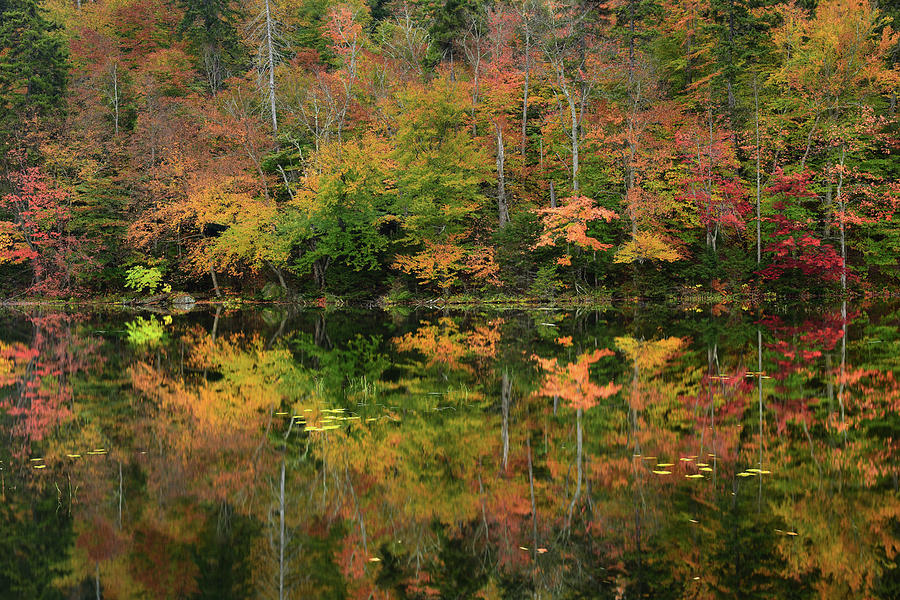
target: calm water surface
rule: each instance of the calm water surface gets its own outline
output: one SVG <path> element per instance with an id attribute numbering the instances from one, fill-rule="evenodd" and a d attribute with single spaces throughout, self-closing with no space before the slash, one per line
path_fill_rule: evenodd
<path id="1" fill-rule="evenodd" d="M 900 502 L 897 455 L 900 426 L 900 305 L 852 304 L 820 307 L 779 307 L 626 305 L 617 309 L 442 312 L 199 310 L 183 315 L 55 313 L 36 309 L 0 312 L 0 598 L 405 598 L 900 598 Z"/>

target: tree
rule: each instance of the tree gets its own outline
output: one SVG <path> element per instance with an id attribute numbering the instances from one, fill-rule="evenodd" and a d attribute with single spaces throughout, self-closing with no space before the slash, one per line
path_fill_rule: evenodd
<path id="1" fill-rule="evenodd" d="M 231 0 L 178 0 L 185 11 L 178 28 L 180 32 L 188 37 L 205 74 L 207 86 L 213 95 L 221 89 L 223 82 L 231 76 L 233 70 L 237 68 L 242 54 L 236 23 L 240 18 L 240 12 Z"/>
<path id="2" fill-rule="evenodd" d="M 15 191 L 2 197 L 0 207 L 12 212 L 14 221 L 0 222 L 0 231 L 6 230 L 5 246 L 0 248 L 0 261 L 19 263 L 29 262 L 32 267 L 33 279 L 32 292 L 59 295 L 73 292 L 77 287 L 77 278 L 92 262 L 82 249 L 84 240 L 70 230 L 71 208 L 71 195 L 56 187 L 38 167 L 31 167 L 19 172 L 14 179 Z"/>
<path id="3" fill-rule="evenodd" d="M 458 273 L 468 272 L 477 279 L 491 278 L 497 271 L 491 253 L 477 238 L 478 231 L 472 226 L 487 203 L 480 186 L 489 179 L 490 166 L 486 153 L 475 145 L 467 126 L 469 100 L 461 83 L 451 81 L 445 74 L 426 86 L 410 85 L 400 96 L 401 105 L 412 109 L 402 115 L 397 115 L 393 160 L 396 167 L 396 185 L 398 193 L 393 212 L 401 219 L 404 235 L 402 240 L 413 251 L 410 256 L 398 256 L 395 264 L 400 270 L 417 276 L 424 282 L 435 282 L 446 291 L 455 282 Z"/>
<path id="4" fill-rule="evenodd" d="M 341 262 L 356 271 L 376 271 L 384 266 L 391 241 L 386 232 L 397 226 L 399 218 L 392 212 L 396 190 L 394 179 L 396 166 L 390 158 L 393 149 L 387 140 L 370 135 L 358 141 L 334 142 L 324 147 L 312 158 L 312 162 L 292 198 L 285 228 L 293 234 L 300 253 L 293 267 L 300 275 L 312 271 L 320 288 L 325 286 L 326 271 L 332 262 Z"/>
<path id="5" fill-rule="evenodd" d="M 27 120 L 34 117 L 46 116 L 60 109 L 63 104 L 67 73 L 67 52 L 63 41 L 57 33 L 57 28 L 46 19 L 38 0 L 1 0 L 0 5 L 0 82 L 0 160 L 4 160 L 16 134 Z"/>

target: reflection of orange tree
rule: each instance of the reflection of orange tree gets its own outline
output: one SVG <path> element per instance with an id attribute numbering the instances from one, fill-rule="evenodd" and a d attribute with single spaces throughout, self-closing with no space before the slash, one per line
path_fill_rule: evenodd
<path id="1" fill-rule="evenodd" d="M 221 376 L 215 381 L 203 380 L 194 386 L 179 378 L 174 378 L 144 362 L 137 362 L 130 370 L 133 386 L 143 399 L 143 403 L 150 415 L 166 415 L 166 419 L 154 418 L 148 420 L 154 431 L 148 431 L 147 447 L 158 446 L 165 443 L 174 460 L 167 469 L 151 475 L 161 478 L 156 484 L 166 487 L 183 477 L 180 469 L 205 472 L 205 478 L 195 472 L 194 481 L 212 480 L 214 485 L 196 491 L 212 500 L 234 499 L 247 489 L 264 466 L 256 461 L 249 461 L 243 468 L 235 469 L 229 457 L 257 456 L 257 451 L 273 413 L 287 396 L 284 381 L 288 380 L 291 362 L 290 353 L 283 349 L 266 349 L 264 340 L 236 335 L 226 339 L 213 340 L 210 336 L 194 340 L 191 362 L 195 368 L 212 371 Z"/>
<path id="2" fill-rule="evenodd" d="M 497 344 L 500 339 L 500 330 L 503 320 L 498 318 L 476 326 L 471 331 L 462 331 L 454 319 L 442 316 L 436 323 L 426 321 L 415 331 L 394 339 L 397 349 L 402 352 L 418 351 L 428 359 L 427 365 L 432 366 L 442 363 L 453 369 L 459 369 L 472 373 L 474 368 L 465 362 L 472 359 L 481 360 L 493 358 L 497 351 Z"/>
<path id="3" fill-rule="evenodd" d="M 622 386 L 611 382 L 601 386 L 590 381 L 589 374 L 589 367 L 604 357 L 614 355 L 613 351 L 606 349 L 592 351 L 579 355 L 575 362 L 563 366 L 559 365 L 556 358 L 544 359 L 537 356 L 533 357 L 538 363 L 542 370 L 546 372 L 539 393 L 544 396 L 552 397 L 557 396 L 566 402 L 569 407 L 579 410 L 587 410 L 596 405 L 599 400 L 610 397 L 619 391 Z"/>

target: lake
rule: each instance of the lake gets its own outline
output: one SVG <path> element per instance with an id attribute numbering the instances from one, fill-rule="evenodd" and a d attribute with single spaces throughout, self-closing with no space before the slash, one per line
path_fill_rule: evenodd
<path id="1" fill-rule="evenodd" d="M 425 310 L 313 310 L 199 307 L 187 314 L 56 312 L 47 308 L 5 309 L 0 315 L 0 495 L 0 598 L 892 598 L 900 598 L 900 502 L 897 455 L 900 434 L 900 304 L 864 303 L 750 307 L 734 303 L 711 306 L 629 303 L 609 309 Z"/>

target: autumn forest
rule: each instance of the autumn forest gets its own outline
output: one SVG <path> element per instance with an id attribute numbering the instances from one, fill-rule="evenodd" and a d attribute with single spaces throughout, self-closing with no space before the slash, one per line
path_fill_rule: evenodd
<path id="1" fill-rule="evenodd" d="M 900 196 L 900 0 L 0 0 L 0 600 L 808 600 L 900 599 Z"/>
<path id="2" fill-rule="evenodd" d="M 300 294 L 392 298 L 512 294 L 538 298 L 599 293 L 616 289 L 650 292 L 702 287 L 713 291 L 768 290 L 792 292 L 891 287 L 898 279 L 900 171 L 897 111 L 900 41 L 891 17 L 900 15 L 897 3 L 871 1 L 651 0 L 483 2 L 479 0 L 338 2 L 330 0 L 0 0 L 0 290 L 6 297 L 79 297 L 177 289 L 199 294 L 274 298 Z"/>

